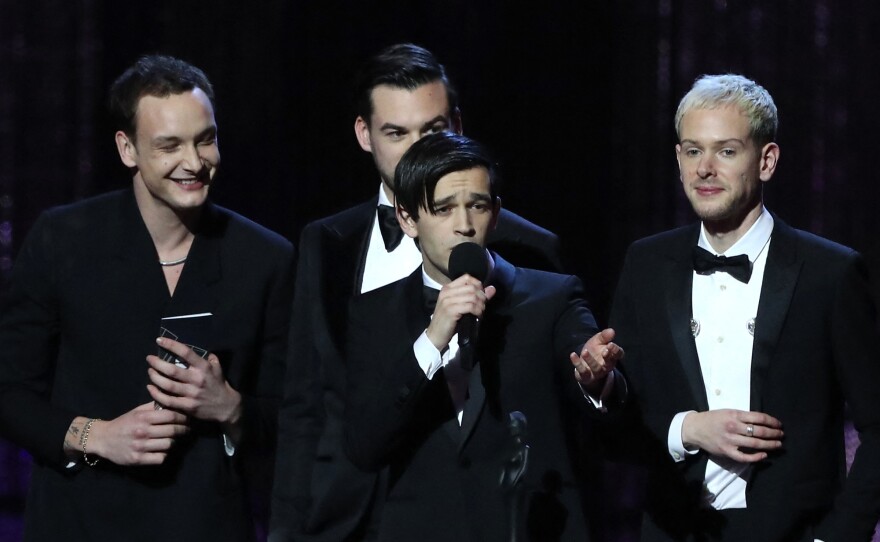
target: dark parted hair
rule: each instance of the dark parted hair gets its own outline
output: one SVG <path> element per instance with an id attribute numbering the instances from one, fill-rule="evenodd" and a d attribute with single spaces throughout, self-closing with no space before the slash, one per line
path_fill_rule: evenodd
<path id="1" fill-rule="evenodd" d="M 445 69 L 431 52 L 424 48 L 410 43 L 390 45 L 366 61 L 357 74 L 354 97 L 356 113 L 369 124 L 373 109 L 372 92 L 375 87 L 382 85 L 412 91 L 423 85 L 441 80 L 445 87 L 449 104 L 449 115 L 452 116 L 458 110 L 458 101 L 457 92 L 447 76 Z"/>
<path id="2" fill-rule="evenodd" d="M 148 55 L 142 57 L 117 78 L 110 88 L 108 106 L 116 129 L 121 130 L 133 140 L 136 134 L 136 115 L 139 100 L 144 96 L 152 96 L 162 98 L 187 92 L 197 87 L 207 95 L 213 108 L 215 99 L 213 88 L 204 72 L 200 69 L 182 60 L 170 56 L 158 55 Z"/>
<path id="3" fill-rule="evenodd" d="M 498 166 L 486 148 L 481 144 L 467 137 L 450 132 L 445 131 L 427 135 L 420 139 L 407 150 L 396 167 L 393 188 L 397 205 L 407 212 L 414 220 L 418 220 L 420 208 L 434 214 L 434 193 L 438 181 L 447 174 L 483 166 L 489 173 L 490 195 L 493 203 L 498 200 L 497 188 L 499 180 Z"/>

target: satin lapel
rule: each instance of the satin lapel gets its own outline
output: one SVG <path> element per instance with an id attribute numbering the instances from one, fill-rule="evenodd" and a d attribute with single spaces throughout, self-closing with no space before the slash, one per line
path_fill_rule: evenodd
<path id="1" fill-rule="evenodd" d="M 751 369 L 751 391 L 750 408 L 754 411 L 762 411 L 763 397 L 763 386 L 782 329 L 784 324 L 799 275 L 802 263 L 797 257 L 796 236 L 793 230 L 774 215 L 774 225 L 755 322 L 755 329 Z"/>
<path id="2" fill-rule="evenodd" d="M 666 293 L 667 321 L 678 358 L 699 411 L 708 410 L 708 402 L 694 338 L 690 329 L 690 321 L 692 317 L 692 299 L 693 267 L 690 259 L 691 247 L 696 244 L 699 227 L 687 230 L 690 234 L 682 236 L 680 246 L 673 246 L 670 251 L 670 263 L 666 280 L 660 282 L 667 285 Z"/>
<path id="3" fill-rule="evenodd" d="M 323 258 L 319 268 L 322 300 L 321 300 L 331 333 L 338 344 L 343 344 L 345 340 L 344 332 L 346 324 L 348 300 L 359 293 L 370 232 L 370 224 L 375 212 L 376 198 L 352 208 L 352 212 L 337 220 L 324 224 L 322 233 L 323 239 L 320 254 Z M 343 310 L 328 310 L 332 307 L 343 307 Z"/>
<path id="4" fill-rule="evenodd" d="M 481 367 L 475 367 L 471 374 L 469 381 L 468 397 L 463 414 L 458 451 L 461 452 L 472 433 L 483 411 L 486 401 L 486 393 L 483 385 L 481 371 Z"/>
<path id="5" fill-rule="evenodd" d="M 406 326 L 408 331 L 407 340 L 411 343 L 415 341 L 427 327 L 430 322 L 430 315 L 426 311 L 423 299 L 423 289 L 422 268 L 420 265 L 410 276 L 405 279 L 404 294 L 404 299 L 402 302 L 405 307 Z"/>
<path id="6" fill-rule="evenodd" d="M 350 288 L 349 292 L 356 294 L 360 292 L 371 230 L 379 198 L 375 197 L 352 209 L 351 213 L 332 223 L 325 225 L 338 242 L 334 244 L 330 253 L 333 259 L 324 262 L 324 270 L 332 269 L 337 266 L 346 274 L 353 271 L 353 275 L 349 275 L 346 280 L 340 281 L 346 283 L 344 287 Z"/>

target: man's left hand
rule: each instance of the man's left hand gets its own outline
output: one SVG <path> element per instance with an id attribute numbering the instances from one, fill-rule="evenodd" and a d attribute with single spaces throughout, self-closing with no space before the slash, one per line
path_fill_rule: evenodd
<path id="1" fill-rule="evenodd" d="M 169 363 L 154 355 L 147 356 L 148 374 L 151 384 L 147 384 L 147 389 L 154 400 L 163 407 L 177 411 L 198 419 L 215 421 L 223 424 L 225 433 L 235 441 L 239 435 L 242 404 L 241 395 L 229 385 L 225 378 L 218 357 L 211 352 L 205 360 L 188 346 L 168 338 L 158 338 L 157 343 L 187 364 L 188 368 L 180 367 L 173 363 Z"/>
<path id="2" fill-rule="evenodd" d="M 598 389 L 607 376 L 624 356 L 624 350 L 618 345 L 612 342 L 615 335 L 614 329 L 608 328 L 601 331 L 589 339 L 582 349 L 579 355 L 573 351 L 569 356 L 574 368 L 575 379 L 583 386 L 589 390 Z"/>

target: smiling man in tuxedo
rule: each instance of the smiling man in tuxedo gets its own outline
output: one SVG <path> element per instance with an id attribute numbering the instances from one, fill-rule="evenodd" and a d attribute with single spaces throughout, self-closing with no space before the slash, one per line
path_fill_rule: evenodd
<path id="1" fill-rule="evenodd" d="M 790 227 L 764 207 L 761 193 L 779 165 L 780 149 L 775 139 L 778 122 L 776 106 L 767 90 L 741 75 L 718 75 L 699 78 L 680 103 L 675 119 L 679 142 L 675 149 L 684 192 L 701 222 L 635 242 L 629 249 L 613 304 L 611 323 L 628 355 L 624 366 L 645 429 L 655 454 L 648 456 L 651 472 L 643 541 L 870 541 L 880 510 L 880 374 L 877 327 L 863 260 L 855 251 Z M 844 423 L 846 402 L 862 439 L 849 476 L 845 476 Z"/>

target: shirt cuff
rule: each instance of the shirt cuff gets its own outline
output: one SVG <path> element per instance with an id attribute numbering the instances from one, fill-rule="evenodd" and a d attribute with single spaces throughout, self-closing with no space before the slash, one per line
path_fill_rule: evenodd
<path id="1" fill-rule="evenodd" d="M 675 415 L 670 425 L 667 440 L 668 452 L 675 462 L 681 462 L 689 455 L 694 455 L 700 450 L 696 449 L 692 450 L 687 450 L 682 442 L 681 431 L 684 419 L 686 415 L 695 411 L 688 411 L 686 412 L 681 412 Z"/>
<path id="2" fill-rule="evenodd" d="M 584 397 L 588 399 L 596 409 L 602 412 L 607 412 L 607 408 L 604 404 L 604 400 L 606 400 L 612 392 L 614 388 L 615 372 L 611 371 L 607 376 L 604 384 L 598 398 L 593 397 L 590 393 L 587 392 L 582 384 L 581 389 Z"/>
<path id="3" fill-rule="evenodd" d="M 428 338 L 425 330 L 418 338 L 413 345 L 413 349 L 417 362 L 430 381 L 436 373 L 443 365 L 442 355 Z"/>
<path id="4" fill-rule="evenodd" d="M 236 450 L 236 447 L 231 438 L 229 438 L 224 432 L 223 437 L 224 451 L 228 457 L 233 457 Z"/>
<path id="5" fill-rule="evenodd" d="M 413 346 L 413 350 L 418 363 L 429 380 L 433 378 L 437 371 L 449 364 L 452 359 L 458 354 L 458 337 L 457 333 L 452 336 L 448 345 L 440 352 L 428 338 L 425 330 L 415 342 Z"/>

